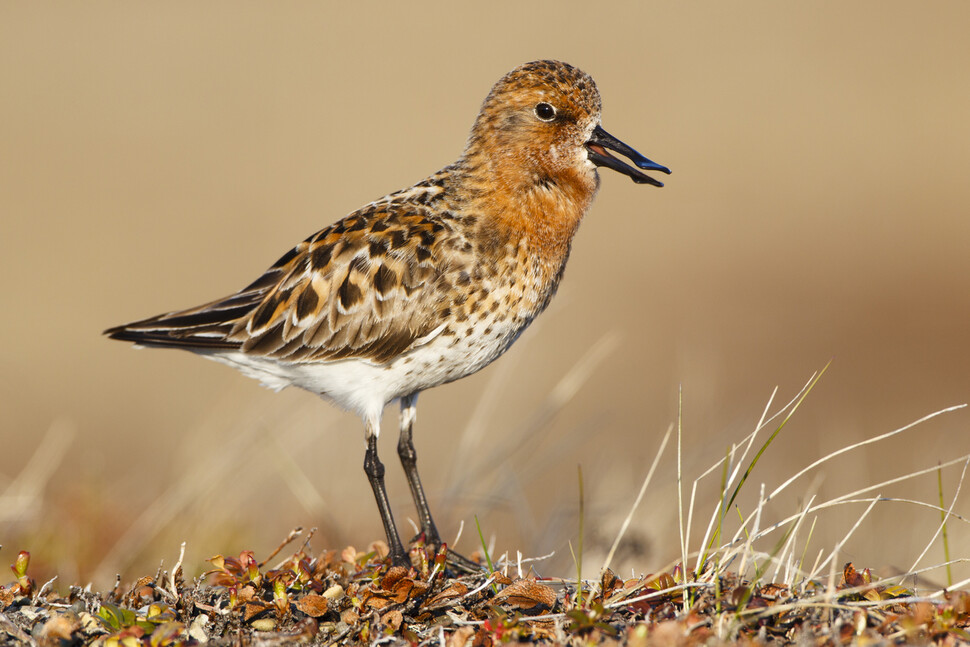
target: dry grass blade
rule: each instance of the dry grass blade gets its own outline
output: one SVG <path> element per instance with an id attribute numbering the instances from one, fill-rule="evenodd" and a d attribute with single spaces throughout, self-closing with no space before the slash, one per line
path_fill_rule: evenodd
<path id="1" fill-rule="evenodd" d="M 817 373 L 809 383 L 801 396 L 792 406 L 788 413 L 768 439 L 766 440 L 750 463 L 744 474 L 736 486 L 727 505 L 729 508 L 733 504 L 747 479 L 762 456 L 768 447 L 787 424 L 796 411 L 824 374 L 831 364 L 831 360 L 822 370 Z"/>
<path id="2" fill-rule="evenodd" d="M 746 453 L 754 446 L 755 434 L 728 448 L 721 462 L 715 527 L 697 552 L 689 552 L 688 538 L 698 480 L 694 480 L 690 511 L 680 507 L 682 523 L 681 561 L 667 571 L 624 581 L 607 572 L 611 550 L 597 586 L 588 589 L 582 579 L 582 543 L 585 539 L 585 486 L 580 468 L 580 526 L 575 581 L 526 575 L 521 552 L 492 561 L 493 548 L 478 531 L 491 571 L 453 577 L 434 556 L 415 547 L 415 570 L 388 567 L 376 552 L 325 551 L 312 560 L 308 533 L 293 531 L 273 554 L 258 562 L 249 550 L 236 557 L 213 557 L 212 581 L 188 584 L 180 574 L 184 551 L 172 573 L 143 578 L 130 587 L 78 599 L 89 614 L 105 608 L 104 620 L 113 624 L 104 642 L 114 644 L 133 626 L 150 633 L 153 644 L 179 644 L 170 640 L 189 631 L 193 639 L 221 642 L 232 636 L 258 644 L 304 641 L 361 645 L 407 642 L 411 644 L 498 644 L 508 642 L 571 644 L 636 644 L 667 627 L 689 643 L 772 641 L 856 641 L 929 636 L 942 645 L 970 634 L 970 592 L 942 589 L 926 596 L 887 582 L 950 566 L 950 561 L 881 580 L 838 560 L 880 503 L 902 503 L 943 516 L 934 522 L 933 544 L 942 532 L 941 524 L 967 520 L 954 511 L 970 462 L 970 455 L 905 475 L 818 503 L 814 491 L 793 515 L 774 524 L 765 483 L 752 507 L 741 509 L 746 498 L 730 499 L 751 472 Z M 949 505 L 879 495 L 861 498 L 864 493 L 933 472 L 942 481 L 941 470 L 960 463 L 963 470 Z M 867 506 L 830 549 L 822 550 L 811 570 L 802 570 L 819 511 L 861 503 Z M 29 555 L 23 553 L 14 572 L 32 604 L 66 607 L 49 582 L 39 591 L 26 575 Z M 647 490 L 674 430 L 669 427 L 613 547 L 615 551 Z M 302 548 L 271 570 L 261 571 L 299 536 Z M 0 628 L 10 633 L 38 624 L 15 609 L 18 625 Z M 801 559 L 795 548 L 810 516 L 812 520 Z M 697 556 L 705 568 L 691 573 L 683 565 Z M 154 612 L 169 614 L 172 624 L 151 621 Z M 786 585 L 775 582 L 783 567 Z M 755 433 L 766 425 L 768 407 Z M 763 581 L 774 565 L 774 580 Z M 827 572 L 827 584 L 814 578 Z"/>
<path id="3" fill-rule="evenodd" d="M 796 520 L 782 548 L 776 568 L 771 579 L 776 582 L 779 581 L 780 568 L 784 563 L 786 567 L 786 572 L 782 581 L 790 583 L 791 562 L 794 552 L 794 548 L 798 533 L 805 518 L 807 518 L 809 509 L 815 499 L 814 493 L 808 500 L 801 513 L 797 515 Z M 786 560 L 786 554 L 788 557 L 787 562 Z"/>
<path id="4" fill-rule="evenodd" d="M 754 430 L 742 440 L 740 444 L 746 444 L 745 449 L 725 483 L 729 487 L 738 477 L 742 465 L 758 434 L 778 417 L 791 410 L 806 397 L 809 389 L 816 381 L 820 374 L 816 372 L 791 400 L 782 407 L 774 414 L 766 418 L 777 392 L 777 387 L 773 390 L 759 421 Z M 693 513 L 695 496 L 698 483 L 719 468 L 726 459 L 720 459 L 695 479 L 693 484 L 687 531 L 689 534 Z M 706 529 L 701 545 L 708 546 L 720 511 L 719 507 L 713 510 Z M 699 551 L 695 571 L 700 571 L 703 561 L 706 557 L 706 551 Z M 733 449 L 728 456 L 734 456 Z"/>
<path id="5" fill-rule="evenodd" d="M 635 500 L 628 514 L 621 525 L 621 527 L 607 555 L 601 568 L 601 572 L 606 571 L 609 567 L 620 543 L 632 520 L 634 515 L 640 504 L 668 443 L 671 434 L 673 430 L 672 424 L 668 428 L 654 457 L 654 459 L 642 484 Z"/>
<path id="6" fill-rule="evenodd" d="M 881 496 L 877 495 L 876 497 L 872 498 L 870 504 L 863 513 L 858 517 L 853 525 L 843 538 L 838 542 L 828 558 L 819 565 L 818 570 L 823 569 L 830 561 L 833 565 L 837 563 L 837 556 L 845 544 L 872 511 L 877 503 L 884 500 Z M 808 579 L 813 579 L 816 575 L 812 573 L 808 575 Z"/>
<path id="7" fill-rule="evenodd" d="M 58 419 L 51 424 L 37 448 L 17 475 L 0 494 L 0 523 L 21 520 L 37 513 L 41 508 L 44 490 L 51 478 L 62 462 L 76 434 L 76 429 L 73 423 L 66 419 Z"/>
<path id="8" fill-rule="evenodd" d="M 479 483 L 500 470 L 514 474 L 517 470 L 508 470 L 508 456 L 527 455 L 524 449 L 541 441 L 543 437 L 542 431 L 549 428 L 549 423 L 575 395 L 590 378 L 596 369 L 619 345 L 620 334 L 611 332 L 604 335 L 594 344 L 587 351 L 558 382 L 548 394 L 543 402 L 524 425 L 502 444 L 490 444 L 488 456 L 480 457 L 473 461 L 454 461 L 455 465 L 471 466 L 471 468 L 456 472 L 450 480 L 449 492 L 453 493 L 463 491 L 468 483 L 474 482 Z M 484 429 L 483 424 L 472 421 L 460 441 L 463 453 L 468 448 L 478 446 Z"/>
<path id="9" fill-rule="evenodd" d="M 858 442 L 835 451 L 815 461 L 795 474 L 780 485 L 768 497 L 773 498 L 785 489 L 793 482 L 806 473 L 835 457 L 867 445 L 876 443 L 912 429 L 925 422 L 937 417 L 967 407 L 966 403 L 942 409 L 923 417 L 905 426 L 878 436 Z"/>
<path id="10" fill-rule="evenodd" d="M 689 528 L 685 526 L 684 520 L 683 497 L 683 463 L 682 440 L 682 422 L 683 386 L 680 385 L 678 391 L 677 447 L 677 483 L 678 505 L 678 517 L 680 536 L 682 583 L 687 584 L 687 559 L 688 549 L 687 544 L 689 533 Z M 688 596 L 684 595 L 684 612 L 689 608 Z"/>

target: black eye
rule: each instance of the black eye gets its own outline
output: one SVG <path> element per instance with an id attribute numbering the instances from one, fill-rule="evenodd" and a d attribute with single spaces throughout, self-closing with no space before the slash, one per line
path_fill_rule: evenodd
<path id="1" fill-rule="evenodd" d="M 540 102 L 535 107 L 534 111 L 537 118 L 547 122 L 552 121 L 556 115 L 556 109 L 551 105 L 544 102 Z"/>

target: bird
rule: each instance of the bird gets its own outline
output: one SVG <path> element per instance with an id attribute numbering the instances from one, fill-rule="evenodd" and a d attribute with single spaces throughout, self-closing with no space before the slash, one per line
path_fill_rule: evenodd
<path id="1" fill-rule="evenodd" d="M 385 468 L 376 451 L 382 412 L 389 403 L 400 401 L 400 430 L 397 449 L 418 515 L 420 537 L 459 566 L 479 567 L 446 547 L 436 526 L 418 473 L 413 434 L 419 393 L 473 374 L 501 356 L 549 304 L 561 282 L 574 235 L 600 186 L 599 168 L 609 168 L 641 184 L 660 187 L 664 184 L 642 171 L 671 172 L 602 129 L 601 98 L 593 78 L 576 67 L 560 61 L 540 60 L 520 65 L 503 76 L 485 97 L 459 160 L 413 185 L 377 199 L 317 232 L 288 251 L 253 282 L 229 296 L 190 309 L 174 311 L 105 330 L 107 337 L 145 347 L 180 348 L 231 366 L 271 388 L 300 387 L 361 416 L 365 434 L 364 469 L 381 515 L 391 565 L 411 566 L 398 532 L 384 483 Z"/>

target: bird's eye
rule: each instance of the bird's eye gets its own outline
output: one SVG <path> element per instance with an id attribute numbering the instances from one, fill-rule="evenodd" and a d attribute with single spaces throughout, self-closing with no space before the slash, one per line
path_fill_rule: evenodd
<path id="1" fill-rule="evenodd" d="M 556 111 L 554 107 L 548 103 L 540 102 L 535 106 L 534 111 L 537 118 L 543 121 L 548 122 L 552 121 L 556 116 Z"/>

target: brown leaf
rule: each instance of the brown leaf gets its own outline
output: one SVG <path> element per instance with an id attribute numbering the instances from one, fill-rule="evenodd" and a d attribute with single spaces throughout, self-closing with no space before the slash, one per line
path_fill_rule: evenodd
<path id="1" fill-rule="evenodd" d="M 388 612 L 381 617 L 381 622 L 385 627 L 389 628 L 394 632 L 398 631 L 403 621 L 403 613 L 399 610 L 395 609 Z"/>
<path id="2" fill-rule="evenodd" d="M 491 575 L 496 583 L 502 585 L 508 585 L 512 584 L 513 580 L 507 576 L 499 572 L 492 572 Z"/>
<path id="3" fill-rule="evenodd" d="M 315 594 L 308 594 L 296 601 L 296 605 L 297 609 L 309 616 L 315 618 L 322 616 L 328 611 L 328 600 L 323 596 Z"/>
<path id="4" fill-rule="evenodd" d="M 407 577 L 408 570 L 403 567 L 392 567 L 379 582 L 377 587 L 373 587 L 365 591 L 361 598 L 364 604 L 371 608 L 380 609 L 385 607 L 392 602 L 401 603 L 422 595 L 429 589 L 430 585 L 422 581 Z"/>
<path id="5" fill-rule="evenodd" d="M 247 622 L 255 616 L 270 608 L 270 605 L 260 600 L 245 603 L 243 618 L 243 622 Z"/>
<path id="6" fill-rule="evenodd" d="M 936 614 L 934 606 L 927 602 L 918 602 L 910 605 L 911 612 L 910 616 L 917 626 L 929 625 L 933 620 Z"/>
<path id="7" fill-rule="evenodd" d="M 13 603 L 15 596 L 12 590 L 2 587 L 0 587 L 0 610 L 1 610 Z"/>
<path id="8" fill-rule="evenodd" d="M 399 566 L 391 567 L 381 580 L 380 583 L 381 588 L 387 590 L 391 590 L 407 575 L 408 571 L 405 567 Z"/>
<path id="9" fill-rule="evenodd" d="M 533 580 L 521 579 L 514 582 L 502 590 L 495 598 L 495 602 L 505 602 L 516 608 L 529 608 L 539 605 L 543 605 L 548 608 L 552 608 L 556 600 L 555 592 L 549 587 Z"/>
<path id="10" fill-rule="evenodd" d="M 468 588 L 463 582 L 453 582 L 421 605 L 424 607 L 433 607 L 450 600 L 459 598 L 467 594 Z"/>
<path id="11" fill-rule="evenodd" d="M 369 608 L 380 610 L 390 605 L 391 601 L 387 597 L 369 592 L 367 592 L 362 598 L 363 605 Z"/>
<path id="12" fill-rule="evenodd" d="M 602 598 L 604 599 L 609 598 L 618 587 L 622 585 L 622 583 L 613 572 L 612 570 L 606 569 L 603 573 L 601 580 L 601 584 Z"/>
<path id="13" fill-rule="evenodd" d="M 237 591 L 237 600 L 240 602 L 248 602 L 256 598 L 256 593 L 255 588 L 251 585 L 247 585 Z"/>
<path id="14" fill-rule="evenodd" d="M 400 581 L 393 587 L 392 598 L 394 601 L 400 603 L 423 595 L 430 587 L 430 585 L 420 580 L 415 580 L 408 578 Z"/>
<path id="15" fill-rule="evenodd" d="M 864 585 L 866 583 L 862 575 L 858 573 L 851 562 L 845 563 L 843 574 L 843 588 L 852 588 Z"/>
<path id="16" fill-rule="evenodd" d="M 325 575 L 328 571 L 335 570 L 341 564 L 341 559 L 337 550 L 329 549 L 323 551 L 316 559 L 313 576 L 318 577 Z"/>

